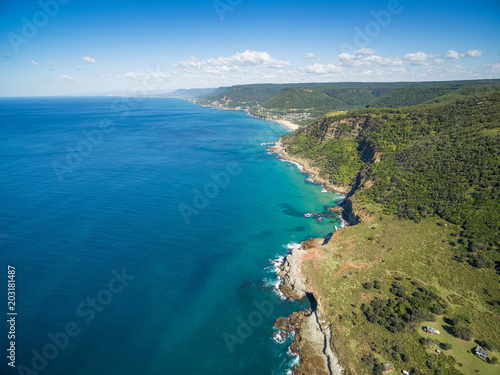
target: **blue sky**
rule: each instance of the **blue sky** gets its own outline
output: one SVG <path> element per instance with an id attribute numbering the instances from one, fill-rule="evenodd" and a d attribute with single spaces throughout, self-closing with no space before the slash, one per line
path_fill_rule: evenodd
<path id="1" fill-rule="evenodd" d="M 500 0 L 467 1 L 387 0 L 320 1 L 220 0 L 119 0 L 40 0 L 0 0 L 0 96 L 60 95 L 112 91 L 133 92 L 155 90 L 169 91 L 178 88 L 209 87 L 249 83 L 367 81 L 409 81 L 500 78 Z"/>

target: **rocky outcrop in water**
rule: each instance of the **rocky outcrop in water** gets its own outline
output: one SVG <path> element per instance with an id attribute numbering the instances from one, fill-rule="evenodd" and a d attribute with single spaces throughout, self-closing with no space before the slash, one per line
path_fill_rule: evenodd
<path id="1" fill-rule="evenodd" d="M 320 239 L 313 239 L 302 243 L 300 247 L 294 248 L 284 259 L 280 274 L 282 281 L 280 289 L 288 298 L 299 299 L 306 297 L 310 300 L 311 308 L 306 311 L 292 313 L 289 317 L 279 317 L 274 326 L 286 333 L 296 332 L 295 338 L 290 347 L 291 353 L 299 352 L 300 358 L 300 366 L 295 366 L 294 374 L 313 375 L 342 375 L 344 371 L 332 349 L 330 324 L 322 317 L 313 294 L 308 291 L 305 279 L 302 273 L 302 264 L 303 256 L 307 253 L 307 249 L 316 246 Z"/>

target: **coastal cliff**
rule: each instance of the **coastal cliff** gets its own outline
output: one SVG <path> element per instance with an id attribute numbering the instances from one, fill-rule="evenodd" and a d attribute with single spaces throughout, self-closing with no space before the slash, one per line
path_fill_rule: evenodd
<path id="1" fill-rule="evenodd" d="M 402 372 L 460 374 L 477 372 L 492 374 L 499 368 L 471 359 L 469 343 L 462 342 L 444 323 L 457 316 L 466 316 L 472 339 L 500 343 L 500 331 L 496 328 L 499 311 L 497 302 L 499 277 L 493 260 L 498 259 L 498 210 L 493 202 L 498 195 L 498 158 L 491 151 L 498 148 L 498 114 L 500 93 L 437 106 L 391 110 L 366 110 L 323 118 L 306 128 L 282 137 L 271 150 L 281 158 L 301 164 L 304 172 L 312 174 L 314 180 L 329 189 L 347 195 L 340 207 L 328 208 L 340 214 L 351 226 L 336 231 L 328 240 L 319 239 L 303 242 L 301 249 L 293 249 L 283 262 L 281 291 L 290 298 L 309 297 L 311 309 L 278 321 L 277 326 L 287 322 L 297 331 L 291 350 L 300 353 L 300 367 L 295 367 L 295 373 L 306 374 L 373 374 L 390 367 Z M 443 341 L 427 341 L 421 328 L 428 325 L 445 332 L 440 338 L 453 346 L 453 352 L 442 352 Z M 427 295 L 430 306 L 414 300 Z M 330 363 L 338 364 L 334 371 Z"/>
<path id="2" fill-rule="evenodd" d="M 292 352 L 297 351 L 300 355 L 300 365 L 295 366 L 294 374 L 341 375 L 346 373 L 335 353 L 335 344 L 332 340 L 331 324 L 326 317 L 325 310 L 322 304 L 322 297 L 317 295 L 312 286 L 308 284 L 307 279 L 303 272 L 303 265 L 305 258 L 314 257 L 314 253 L 322 253 L 322 247 L 329 242 L 321 237 L 302 242 L 298 247 L 291 249 L 283 261 L 279 275 L 281 280 L 280 291 L 287 297 L 293 299 L 301 299 L 306 297 L 310 300 L 311 306 L 310 310 L 294 313 L 288 317 L 278 319 L 275 326 L 285 332 L 296 331 L 295 338 L 290 347 Z M 326 177 L 322 175 L 320 168 L 316 167 L 314 161 L 289 154 L 280 139 L 274 145 L 269 147 L 270 153 L 277 154 L 280 159 L 298 163 L 303 167 L 303 172 L 309 174 L 314 181 L 322 185 L 327 189 L 338 193 L 348 195 L 342 202 L 340 206 L 331 208 L 331 211 L 339 213 L 347 225 L 355 225 L 363 221 L 369 219 L 369 215 L 361 209 L 355 207 L 349 195 L 353 193 L 359 183 L 352 186 L 345 184 L 334 184 Z M 358 121 L 352 121 L 352 125 L 358 130 L 366 123 L 366 118 Z M 325 130 L 325 137 L 330 140 L 333 135 L 332 126 Z"/>
<path id="3" fill-rule="evenodd" d="M 341 194 L 347 194 L 351 189 L 349 185 L 345 184 L 334 184 L 326 177 L 322 175 L 320 168 L 316 167 L 310 159 L 299 157 L 295 155 L 290 155 L 280 140 L 277 140 L 273 146 L 269 148 L 271 153 L 279 155 L 279 158 L 283 160 L 293 161 L 299 164 L 304 168 L 304 172 L 311 175 L 313 180 L 317 183 L 321 184 L 328 190 L 334 191 Z"/>
<path id="4" fill-rule="evenodd" d="M 295 338 L 290 347 L 290 352 L 300 354 L 300 366 L 295 366 L 293 373 L 307 375 L 341 375 L 345 372 L 333 350 L 332 335 L 330 324 L 324 317 L 321 306 L 316 299 L 312 290 L 308 285 L 302 271 L 303 257 L 308 255 L 308 249 L 314 249 L 320 246 L 324 239 L 314 239 L 302 242 L 300 246 L 291 250 L 284 260 L 279 275 L 282 281 L 280 289 L 285 296 L 292 299 L 300 299 L 306 297 L 310 300 L 311 306 L 310 310 L 294 313 L 287 318 L 280 317 L 274 325 L 285 332 L 296 331 Z"/>
<path id="5" fill-rule="evenodd" d="M 447 331 L 444 322 L 458 315 L 465 316 L 475 338 L 500 344 L 500 331 L 491 328 L 497 326 L 500 279 L 494 268 L 494 259 L 498 259 L 498 210 L 493 202 L 498 195 L 498 165 L 498 159 L 491 157 L 492 150 L 498 150 L 498 114 L 500 94 L 491 95 L 430 107 L 375 110 L 368 109 L 325 117 L 307 127 L 283 136 L 269 150 L 280 158 L 300 164 L 313 180 L 328 189 L 346 196 L 340 206 L 327 208 L 341 215 L 350 227 L 339 230 L 330 238 L 305 241 L 286 256 L 281 267 L 281 292 L 291 299 L 309 298 L 311 309 L 277 319 L 275 327 L 288 333 L 295 332 L 295 338 L 289 350 L 291 355 L 300 355 L 300 365 L 294 367 L 294 374 L 377 374 L 386 366 L 412 373 L 444 372 L 455 375 L 478 372 L 492 375 L 499 366 L 470 360 L 470 349 Z M 391 315 L 379 311 L 381 306 L 391 305 L 400 298 L 423 292 L 436 297 L 434 310 L 391 308 Z M 453 343 L 453 356 L 441 351 L 440 343 L 423 340 L 420 324 L 426 324 L 448 333 L 445 339 Z"/>

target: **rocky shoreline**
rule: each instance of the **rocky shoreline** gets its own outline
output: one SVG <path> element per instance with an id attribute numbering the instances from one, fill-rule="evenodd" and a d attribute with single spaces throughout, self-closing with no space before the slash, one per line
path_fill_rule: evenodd
<path id="1" fill-rule="evenodd" d="M 328 210 L 340 214 L 343 222 L 343 226 L 354 225 L 360 222 L 360 214 L 353 211 L 352 203 L 347 197 L 351 191 L 351 187 L 342 185 L 337 185 L 333 184 L 328 180 L 320 175 L 320 169 L 311 165 L 310 161 L 305 159 L 294 156 L 293 157 L 289 155 L 279 139 L 278 141 L 272 143 L 268 148 L 269 153 L 278 155 L 279 159 L 299 164 L 303 172 L 311 175 L 311 179 L 312 181 L 321 185 L 327 190 L 346 196 L 339 206 L 327 208 Z"/>
<path id="2" fill-rule="evenodd" d="M 276 328 L 288 334 L 295 331 L 295 337 L 290 346 L 291 353 L 300 355 L 300 365 L 296 365 L 293 370 L 294 374 L 335 375 L 340 375 L 346 373 L 332 349 L 332 336 L 329 322 L 323 316 L 322 308 L 311 291 L 307 288 L 307 283 L 302 271 L 302 259 L 309 249 L 322 245 L 324 239 L 312 239 L 301 243 L 301 246 L 291 249 L 289 254 L 285 257 L 281 266 L 279 276 L 281 280 L 280 290 L 287 298 L 296 299 L 309 298 L 312 307 L 307 311 L 295 312 L 288 317 L 279 317 L 275 324 Z"/>
<path id="3" fill-rule="evenodd" d="M 332 184 L 329 180 L 325 178 L 320 175 L 320 169 L 312 165 L 309 160 L 294 156 L 292 157 L 288 154 L 285 148 L 282 144 L 280 140 L 279 140 L 274 143 L 274 145 L 269 147 L 270 153 L 279 155 L 279 159 L 291 161 L 299 164 L 303 167 L 303 171 L 308 174 L 312 175 L 312 180 L 316 183 L 320 184 L 328 190 L 345 195 L 350 191 L 350 187 L 341 185 Z"/>
<path id="4" fill-rule="evenodd" d="M 279 277 L 281 281 L 280 290 L 287 298 L 296 299 L 309 298 L 312 307 L 307 311 L 295 312 L 288 317 L 279 317 L 275 324 L 276 328 L 288 334 L 294 331 L 295 337 L 290 347 L 290 352 L 300 354 L 300 365 L 296 365 L 293 370 L 294 374 L 335 375 L 343 375 L 345 371 L 334 352 L 330 324 L 324 317 L 324 311 L 321 305 L 321 300 L 317 300 L 312 290 L 307 284 L 307 279 L 303 273 L 303 259 L 309 250 L 324 245 L 329 239 L 317 238 L 303 242 L 298 246 L 290 250 L 280 267 Z M 325 179 L 319 176 L 319 169 L 311 166 L 307 160 L 289 156 L 279 139 L 274 145 L 269 147 L 271 153 L 278 154 L 280 159 L 292 161 L 301 165 L 305 173 L 313 175 L 312 179 L 327 189 L 344 194 L 348 194 L 348 188 L 334 185 Z M 344 220 L 349 216 L 349 211 L 339 207 L 331 210 L 341 214 Z"/>
<path id="5" fill-rule="evenodd" d="M 299 246 L 292 249 L 283 259 L 283 263 L 278 267 L 280 271 L 278 276 L 281 281 L 279 289 L 287 298 L 299 300 L 306 297 L 310 300 L 311 308 L 305 311 L 295 312 L 287 317 L 279 317 L 273 325 L 287 337 L 294 331 L 295 336 L 289 348 L 290 355 L 300 355 L 300 365 L 295 365 L 292 372 L 296 375 L 342 375 L 346 373 L 333 350 L 332 334 L 329 321 L 325 317 L 320 303 L 307 285 L 307 281 L 302 271 L 303 261 L 303 256 L 307 253 L 307 249 L 325 244 L 329 239 L 317 238 L 302 242 Z M 346 186 L 335 185 L 321 176 L 319 168 L 312 166 L 308 160 L 289 156 L 280 140 L 271 143 L 268 147 L 271 154 L 278 154 L 280 159 L 294 162 L 300 165 L 304 172 L 311 175 L 311 180 L 321 185 L 327 190 L 346 195 L 351 190 Z M 339 213 L 347 226 L 354 218 L 340 206 L 330 210 Z M 276 121 L 294 131 L 299 127 L 295 124 L 272 120 L 253 114 L 248 110 L 244 110 L 252 117 L 259 118 L 270 121 Z M 217 108 L 228 110 L 229 108 Z"/>

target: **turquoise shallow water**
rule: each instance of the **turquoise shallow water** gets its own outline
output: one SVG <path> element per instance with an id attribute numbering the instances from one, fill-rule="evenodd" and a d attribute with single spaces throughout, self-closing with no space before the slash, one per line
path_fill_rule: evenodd
<path id="1" fill-rule="evenodd" d="M 0 163 L 2 174 L 0 217 L 0 261 L 5 270 L 8 264 L 16 267 L 17 288 L 16 363 L 44 374 L 284 374 L 296 360 L 287 354 L 287 345 L 274 342 L 272 325 L 277 317 L 309 307 L 308 301 L 282 301 L 275 291 L 276 276 L 270 261 L 287 253 L 287 244 L 332 233 L 341 223 L 337 217 L 318 223 L 303 216 L 304 211 L 320 212 L 341 198 L 308 181 L 296 166 L 268 154 L 261 143 L 273 141 L 288 131 L 278 124 L 251 118 L 239 111 L 220 111 L 173 99 L 56 98 L 0 99 Z M 6 360 L 0 365 L 9 373 L 17 373 L 6 366 Z"/>

